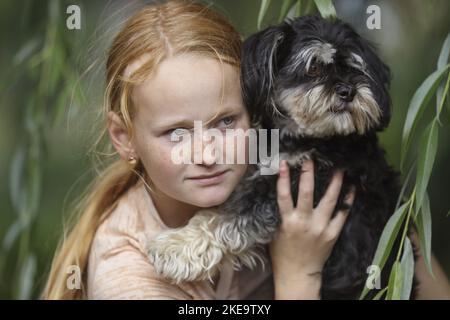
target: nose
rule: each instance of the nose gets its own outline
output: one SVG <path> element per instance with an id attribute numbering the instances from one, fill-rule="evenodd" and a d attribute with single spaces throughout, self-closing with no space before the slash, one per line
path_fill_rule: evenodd
<path id="1" fill-rule="evenodd" d="M 202 160 L 202 165 L 207 166 L 212 166 L 216 164 L 218 159 L 217 158 L 217 151 L 215 147 L 214 143 L 209 143 L 204 147 L 203 151 Z"/>
<path id="2" fill-rule="evenodd" d="M 342 83 L 338 83 L 335 88 L 335 90 L 340 99 L 346 102 L 351 102 L 353 99 L 356 93 L 354 86 Z"/>
<path id="3" fill-rule="evenodd" d="M 202 132 L 197 135 L 194 135 L 194 142 L 192 146 L 192 153 L 194 157 L 193 162 L 195 164 L 200 164 L 206 166 L 211 166 L 215 165 L 218 161 L 218 156 L 220 152 L 220 147 L 214 138 L 213 138 L 206 132 Z"/>

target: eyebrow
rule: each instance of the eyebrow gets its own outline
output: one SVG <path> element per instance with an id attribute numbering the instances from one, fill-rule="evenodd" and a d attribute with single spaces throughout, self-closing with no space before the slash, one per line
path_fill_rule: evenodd
<path id="1" fill-rule="evenodd" d="M 191 120 L 185 119 L 180 119 L 182 120 L 177 120 L 157 127 L 157 130 L 164 131 L 173 128 L 181 127 L 192 128 L 194 125 L 194 121 L 197 121 L 201 119 L 197 119 Z M 211 118 L 204 123 L 208 124 L 213 122 L 223 117 L 228 116 L 238 111 L 241 111 L 235 106 L 230 106 L 232 107 L 228 107 L 221 111 L 217 113 Z"/>

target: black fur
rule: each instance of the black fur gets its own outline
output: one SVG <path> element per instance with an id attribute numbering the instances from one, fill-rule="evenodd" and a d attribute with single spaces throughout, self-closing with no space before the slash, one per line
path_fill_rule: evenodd
<path id="1" fill-rule="evenodd" d="M 391 114 L 390 105 L 390 97 L 388 91 L 390 83 L 390 70 L 376 54 L 372 45 L 366 40 L 358 35 L 350 25 L 338 20 L 331 22 L 316 16 L 306 16 L 277 26 L 273 26 L 250 36 L 244 43 L 243 56 L 241 71 L 244 100 L 255 124 L 262 124 L 265 128 L 273 127 L 274 120 L 270 104 L 273 99 L 277 87 L 288 88 L 295 87 L 310 80 L 300 75 L 304 72 L 302 65 L 296 70 L 288 63 L 290 56 L 294 55 L 312 40 L 318 39 L 332 44 L 338 47 L 338 56 L 345 57 L 351 52 L 359 54 L 367 64 L 368 70 L 374 79 L 364 78 L 353 70 L 343 68 L 332 68 L 326 71 L 326 75 L 320 83 L 328 84 L 330 91 L 335 83 L 340 81 L 357 83 L 362 80 L 368 82 L 383 112 L 383 118 L 377 130 L 384 129 L 389 122 Z M 276 79 L 270 82 L 270 67 Z M 272 58 L 270 52 L 274 52 Z"/>
<path id="2" fill-rule="evenodd" d="M 281 130 L 280 151 L 290 154 L 313 150 L 312 156 L 315 161 L 315 187 L 314 200 L 315 206 L 323 196 L 334 169 L 345 169 L 345 178 L 336 210 L 344 208 L 343 197 L 353 185 L 356 189 L 356 197 L 345 226 L 323 270 L 321 295 L 323 299 L 357 299 L 362 291 L 367 277 L 367 269 L 371 264 L 382 231 L 394 211 L 399 192 L 399 175 L 386 163 L 384 151 L 379 146 L 376 132 L 386 127 L 391 115 L 390 100 L 388 91 L 390 78 L 389 69 L 376 54 L 372 46 L 348 25 L 340 21 L 330 21 L 314 16 L 307 16 L 266 29 L 249 37 L 244 44 L 242 66 L 242 84 L 244 99 L 254 125 L 266 128 L 276 128 Z M 368 84 L 381 110 L 382 118 L 378 125 L 369 129 L 362 135 L 356 133 L 319 138 L 299 135 L 283 134 L 292 123 L 281 107 L 281 115 L 273 112 L 273 104 L 278 107 L 275 95 L 277 90 L 295 87 L 312 80 L 304 76 L 304 66 L 292 67 L 290 58 L 312 39 L 319 39 L 331 44 L 337 49 L 335 65 L 327 69 L 325 74 L 319 81 L 332 91 L 337 82 L 356 83 L 364 82 Z M 244 237 L 252 238 L 255 232 L 273 234 L 279 223 L 278 208 L 276 200 L 276 176 L 261 176 L 245 178 L 222 208 L 226 211 L 247 217 L 233 223 Z M 357 53 L 365 61 L 370 78 L 339 64 L 339 60 L 351 52 Z M 399 244 L 398 238 L 383 270 L 381 278 L 381 289 L 387 286 L 389 275 Z M 297 195 L 299 173 L 301 167 L 291 167 L 292 194 Z M 373 297 L 379 290 L 371 290 L 367 297 Z M 258 169 L 253 167 L 249 172 L 249 176 Z"/>

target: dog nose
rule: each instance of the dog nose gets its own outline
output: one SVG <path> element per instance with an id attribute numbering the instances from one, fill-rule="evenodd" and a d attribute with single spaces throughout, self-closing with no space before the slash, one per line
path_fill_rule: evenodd
<path id="1" fill-rule="evenodd" d="M 336 85 L 335 90 L 340 99 L 346 102 L 351 102 L 353 99 L 356 93 L 356 92 L 355 88 L 351 85 L 343 84 L 341 83 Z"/>

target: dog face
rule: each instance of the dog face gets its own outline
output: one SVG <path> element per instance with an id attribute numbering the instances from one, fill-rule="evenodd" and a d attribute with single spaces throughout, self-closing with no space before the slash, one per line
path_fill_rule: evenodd
<path id="1" fill-rule="evenodd" d="M 289 126 L 290 134 L 295 135 L 321 138 L 334 135 L 346 135 L 354 133 L 362 135 L 372 130 L 380 130 L 386 126 L 390 117 L 390 101 L 388 90 L 390 77 L 388 68 L 378 57 L 369 43 L 358 35 L 350 26 L 340 21 L 330 21 L 314 16 L 306 16 L 287 22 L 275 27 L 270 27 L 250 37 L 244 44 L 242 67 L 242 85 L 245 102 L 255 123 L 271 121 L 272 128 L 285 124 L 287 119 L 291 122 Z"/>

